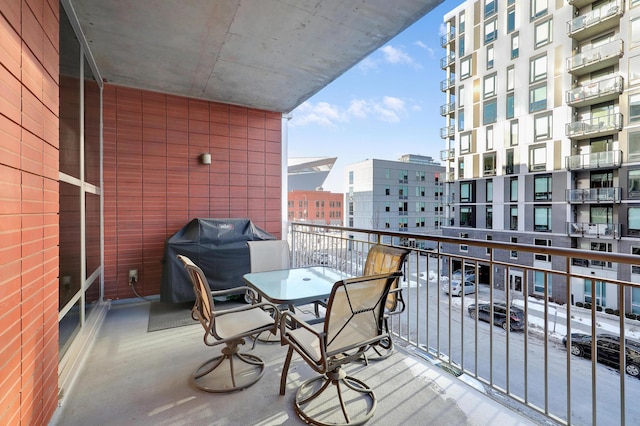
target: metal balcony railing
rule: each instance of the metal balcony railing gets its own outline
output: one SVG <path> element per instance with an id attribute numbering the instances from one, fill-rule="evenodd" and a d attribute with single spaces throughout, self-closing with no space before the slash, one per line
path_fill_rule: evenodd
<path id="1" fill-rule="evenodd" d="M 570 189 L 566 190 L 566 201 L 570 203 L 621 203 L 621 195 L 622 191 L 620 187 L 610 187 L 608 188 L 598 188 L 576 189 Z"/>
<path id="2" fill-rule="evenodd" d="M 455 127 L 454 125 L 450 125 L 442 128 L 440 130 L 441 137 L 442 139 L 446 139 L 455 135 Z"/>
<path id="3" fill-rule="evenodd" d="M 588 73 L 594 70 L 615 64 L 623 54 L 624 50 L 623 40 L 615 40 L 606 44 L 578 53 L 571 57 L 567 58 L 567 71 L 574 74 L 580 75 Z"/>
<path id="4" fill-rule="evenodd" d="M 445 104 L 440 107 L 440 112 L 442 116 L 445 116 L 451 113 L 455 112 L 455 102 L 451 102 L 446 104 Z"/>
<path id="5" fill-rule="evenodd" d="M 611 151 L 607 151 L 594 153 L 574 155 L 572 156 L 566 157 L 566 167 L 568 171 L 575 170 L 606 168 L 619 168 L 622 163 L 622 151 L 618 150 Z"/>
<path id="6" fill-rule="evenodd" d="M 440 66 L 443 70 L 444 69 L 451 65 L 455 63 L 455 61 L 456 57 L 454 52 L 451 52 L 446 56 L 442 58 L 441 57 Z"/>
<path id="7" fill-rule="evenodd" d="M 616 98 L 623 93 L 624 87 L 624 80 L 622 76 L 617 76 L 605 79 L 589 82 L 566 92 L 566 101 L 569 106 L 576 107 L 608 101 Z"/>
<path id="8" fill-rule="evenodd" d="M 455 151 L 454 147 L 449 149 L 441 150 L 440 153 L 440 157 L 442 161 L 446 161 L 453 160 L 455 157 Z"/>
<path id="9" fill-rule="evenodd" d="M 406 308 L 402 313 L 389 318 L 389 328 L 395 341 L 406 349 L 422 355 L 457 376 L 463 375 L 489 394 L 497 395 L 518 411 L 530 409 L 549 419 L 549 423 L 572 424 L 596 424 L 596 419 L 612 419 L 617 424 L 630 424 L 640 417 L 640 408 L 636 396 L 640 390 L 640 381 L 629 375 L 638 373 L 635 355 L 623 359 L 612 357 L 609 367 L 598 363 L 598 357 L 580 357 L 585 347 L 599 347 L 600 333 L 619 336 L 620 353 L 638 350 L 633 342 L 639 338 L 638 301 L 632 297 L 640 285 L 632 282 L 628 273 L 640 275 L 639 256 L 556 246 L 526 245 L 497 240 L 501 236 L 495 235 L 491 241 L 402 232 L 302 224 L 290 224 L 289 239 L 292 251 L 292 267 L 313 265 L 319 251 L 327 254 L 329 265 L 355 275 L 362 274 L 368 251 L 372 244 L 405 245 L 410 251 L 399 282 Z M 595 236 L 610 237 L 620 228 L 613 224 L 571 224 Z M 474 284 L 471 294 L 449 294 L 450 283 L 459 282 L 463 276 Z M 593 346 L 588 342 L 574 333 L 595 335 Z M 585 270 L 585 265 L 606 265 Z M 541 257 L 548 261 L 536 263 Z"/>
<path id="10" fill-rule="evenodd" d="M 623 115 L 620 113 L 616 113 L 603 116 L 597 116 L 585 120 L 569 123 L 565 125 L 565 133 L 567 137 L 577 139 L 583 139 L 617 133 L 623 129 Z"/>
<path id="11" fill-rule="evenodd" d="M 444 79 L 446 80 L 441 81 L 440 86 L 442 92 L 443 90 L 443 92 L 455 86 L 455 77 L 451 77 L 448 79 Z"/>
<path id="12" fill-rule="evenodd" d="M 452 27 L 449 33 L 445 34 L 446 35 L 441 36 L 441 46 L 444 47 L 452 41 L 454 41 L 456 35 L 455 28 Z"/>
<path id="13" fill-rule="evenodd" d="M 620 0 L 616 0 L 594 9 L 587 13 L 579 15 L 567 23 L 567 34 L 571 37 L 581 39 L 585 39 L 595 33 L 598 33 L 614 27 L 618 24 L 620 16 L 624 13 L 624 2 Z"/>
<path id="14" fill-rule="evenodd" d="M 567 232 L 569 236 L 576 237 L 605 238 L 619 239 L 621 237 L 620 232 L 620 224 L 608 223 L 603 224 L 599 223 L 567 222 Z"/>

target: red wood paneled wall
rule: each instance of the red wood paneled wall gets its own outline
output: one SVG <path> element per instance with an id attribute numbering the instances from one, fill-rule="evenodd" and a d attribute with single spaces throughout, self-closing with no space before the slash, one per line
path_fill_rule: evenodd
<path id="1" fill-rule="evenodd" d="M 115 86 L 107 85 L 104 90 L 104 175 L 105 223 L 105 297 L 111 299 L 135 297 L 128 283 L 128 269 L 139 269 L 138 292 L 146 295 L 159 294 L 164 240 L 194 218 L 249 218 L 258 226 L 279 237 L 281 233 L 281 114 L 277 113 Z M 198 157 L 205 152 L 212 153 L 212 165 L 202 165 Z"/>
<path id="2" fill-rule="evenodd" d="M 57 406 L 58 380 L 58 154 L 59 148 L 58 109 L 59 0 L 2 0 L 0 6 L 0 424 L 47 424 Z"/>

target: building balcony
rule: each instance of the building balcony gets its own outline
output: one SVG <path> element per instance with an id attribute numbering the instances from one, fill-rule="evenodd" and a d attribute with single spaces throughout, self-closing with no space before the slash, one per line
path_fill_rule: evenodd
<path id="1" fill-rule="evenodd" d="M 447 126 L 440 129 L 440 134 L 442 139 L 447 139 L 451 137 L 455 136 L 455 126 L 453 125 L 449 125 L 451 126 Z"/>
<path id="2" fill-rule="evenodd" d="M 452 119 L 453 118 L 455 117 L 455 102 L 452 102 L 445 104 L 440 107 L 440 113 L 443 117 L 444 116 L 450 115 Z"/>
<path id="3" fill-rule="evenodd" d="M 596 0 L 567 0 L 567 3 L 579 9 L 583 7 L 593 3 Z"/>
<path id="4" fill-rule="evenodd" d="M 444 49 L 449 43 L 451 43 L 455 42 L 456 32 L 454 27 L 451 27 L 451 29 L 449 33 L 442 36 L 441 37 L 441 45 Z M 454 49 L 453 46 L 455 45 L 452 45 L 452 50 Z"/>
<path id="5" fill-rule="evenodd" d="M 603 224 L 599 223 L 567 222 L 567 232 L 570 237 L 601 238 L 619 239 L 621 237 L 620 230 L 620 223 L 607 223 Z"/>
<path id="6" fill-rule="evenodd" d="M 604 45 L 600 46 L 578 53 L 571 57 L 567 58 L 567 71 L 577 76 L 582 75 L 617 64 L 624 51 L 623 40 L 615 40 Z"/>
<path id="7" fill-rule="evenodd" d="M 440 66 L 443 70 L 450 66 L 454 65 L 456 57 L 454 52 L 451 52 L 446 56 L 440 59 Z"/>
<path id="8" fill-rule="evenodd" d="M 619 168 L 622 163 L 622 151 L 618 150 L 614 150 L 608 151 L 594 153 L 573 155 L 565 158 L 566 164 L 566 168 L 568 171 L 592 169 L 598 169 Z"/>
<path id="9" fill-rule="evenodd" d="M 441 161 L 447 161 L 455 159 L 455 151 L 454 147 L 449 149 L 442 150 L 441 149 L 440 154 Z"/>
<path id="10" fill-rule="evenodd" d="M 597 116 L 586 120 L 569 123 L 565 125 L 565 133 L 567 137 L 577 140 L 585 139 L 616 134 L 622 130 L 623 126 L 623 115 L 619 113 L 616 113 L 605 116 Z"/>
<path id="11" fill-rule="evenodd" d="M 442 81 L 441 80 L 440 87 L 442 92 L 444 92 L 454 87 L 455 87 L 455 77 L 451 77 Z"/>
<path id="12" fill-rule="evenodd" d="M 568 36 L 578 41 L 585 40 L 597 34 L 618 26 L 620 22 L 620 18 L 624 13 L 624 2 L 621 0 L 616 0 L 599 7 L 585 14 L 578 16 L 567 23 L 567 32 Z"/>
<path id="13" fill-rule="evenodd" d="M 598 188 L 576 189 L 570 189 L 566 190 L 566 201 L 573 204 L 590 203 L 605 203 L 609 204 L 614 203 L 620 203 L 621 199 L 622 189 L 619 187 L 611 187 L 609 188 Z"/>
<path id="14" fill-rule="evenodd" d="M 455 181 L 455 172 L 446 172 L 445 176 L 446 182 L 450 183 Z"/>
<path id="15" fill-rule="evenodd" d="M 622 76 L 616 76 L 607 79 L 587 82 L 579 87 L 573 89 L 566 92 L 566 101 L 569 106 L 577 108 L 618 99 L 620 94 L 622 94 L 624 89 L 624 80 Z"/>

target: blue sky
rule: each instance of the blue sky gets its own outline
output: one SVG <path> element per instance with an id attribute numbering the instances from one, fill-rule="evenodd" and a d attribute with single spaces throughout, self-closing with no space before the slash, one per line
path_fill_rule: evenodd
<path id="1" fill-rule="evenodd" d="M 446 148 L 440 136 L 440 128 L 445 126 L 444 118 L 440 114 L 440 106 L 445 103 L 445 96 L 440 90 L 440 83 L 446 76 L 440 68 L 440 59 L 445 56 L 445 50 L 441 47 L 440 38 L 443 33 L 443 15 L 463 2 L 463 0 L 447 0 L 403 32 L 387 43 L 294 110 L 288 126 L 288 157 L 314 157 L 337 156 L 338 160 L 325 183 L 324 189 L 334 192 L 346 192 L 344 172 L 347 165 L 369 159 L 397 160 L 403 154 L 428 155 L 439 161 L 440 151 Z"/>

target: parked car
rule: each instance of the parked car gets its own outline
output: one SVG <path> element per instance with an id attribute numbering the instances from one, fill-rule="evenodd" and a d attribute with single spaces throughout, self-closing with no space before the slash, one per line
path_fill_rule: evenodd
<path id="1" fill-rule="evenodd" d="M 451 293 L 451 295 L 458 296 L 462 296 L 462 294 L 471 294 L 475 293 L 476 286 L 474 282 L 470 280 L 464 281 L 464 287 L 460 280 L 453 280 L 449 283 L 442 284 L 442 290 L 447 294 Z"/>
<path id="2" fill-rule="evenodd" d="M 510 330 L 523 330 L 525 325 L 525 317 L 524 312 L 521 308 L 514 306 L 509 307 L 510 318 L 507 320 L 507 306 L 505 303 L 497 302 L 493 304 L 493 325 L 500 325 L 505 331 L 509 325 Z M 487 302 L 482 304 L 478 304 L 477 312 L 479 320 L 490 322 L 491 305 Z M 471 304 L 468 308 L 469 315 L 474 319 L 476 316 L 476 304 Z"/>
<path id="3" fill-rule="evenodd" d="M 464 277 L 465 281 L 473 281 L 475 284 L 475 271 L 472 269 L 466 269 Z M 452 273 L 452 280 L 462 281 L 462 273 L 460 269 L 458 269 Z"/>
<path id="4" fill-rule="evenodd" d="M 619 369 L 620 340 L 619 336 L 608 334 L 597 334 L 596 339 L 597 361 L 615 368 Z M 640 377 L 640 342 L 626 339 L 626 373 L 634 377 Z M 592 336 L 580 333 L 571 333 L 571 346 L 570 350 L 571 354 L 581 357 L 591 358 L 592 348 Z M 563 345 L 567 347 L 567 339 L 565 335 L 563 339 Z"/>

